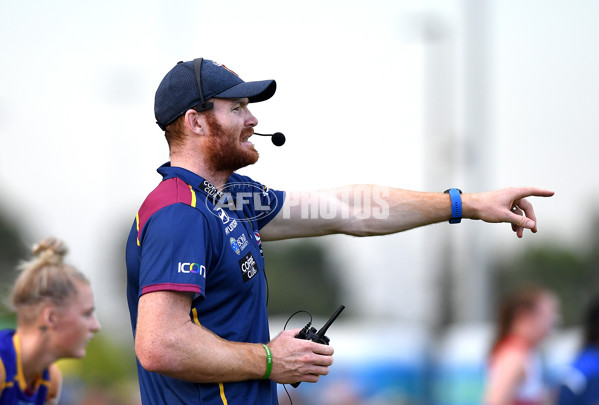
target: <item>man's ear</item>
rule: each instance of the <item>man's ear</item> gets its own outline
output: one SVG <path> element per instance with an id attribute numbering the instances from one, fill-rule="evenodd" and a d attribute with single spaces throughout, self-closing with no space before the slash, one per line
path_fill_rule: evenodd
<path id="1" fill-rule="evenodd" d="M 205 133 L 206 124 L 205 115 L 199 113 L 193 109 L 189 109 L 185 114 L 184 119 L 186 127 L 194 133 L 200 135 L 204 135 Z"/>

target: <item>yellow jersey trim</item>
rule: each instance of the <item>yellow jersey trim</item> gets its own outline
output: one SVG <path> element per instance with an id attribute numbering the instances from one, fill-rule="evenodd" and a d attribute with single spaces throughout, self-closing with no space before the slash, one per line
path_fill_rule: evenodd
<path id="1" fill-rule="evenodd" d="M 223 401 L 223 405 L 228 405 L 228 402 L 225 395 L 224 391 L 224 387 L 223 383 L 219 383 L 220 392 L 221 400 Z"/>
<path id="2" fill-rule="evenodd" d="M 195 208 L 196 206 L 196 194 L 191 185 L 189 185 L 190 190 L 191 194 L 191 201 L 190 205 Z"/>
<path id="3" fill-rule="evenodd" d="M 224 391 L 224 387 L 223 383 L 219 383 L 220 396 L 223 403 L 223 405 L 228 405 L 228 402 Z M 197 310 L 196 308 L 192 308 L 192 313 L 193 321 L 196 325 L 201 326 L 201 323 L 199 322 Z"/>
<path id="4" fill-rule="evenodd" d="M 201 326 L 201 322 L 200 324 L 198 317 L 197 310 L 198 309 L 194 308 L 192 309 L 193 321 L 193 322 L 199 326 Z"/>
<path id="5" fill-rule="evenodd" d="M 139 212 L 137 212 L 136 215 L 136 228 L 138 236 L 137 239 L 137 245 L 140 246 L 139 233 Z"/>

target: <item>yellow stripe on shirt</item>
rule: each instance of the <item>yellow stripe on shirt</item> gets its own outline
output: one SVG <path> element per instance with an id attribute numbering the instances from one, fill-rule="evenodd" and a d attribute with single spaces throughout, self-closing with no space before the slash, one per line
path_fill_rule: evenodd
<path id="1" fill-rule="evenodd" d="M 137 246 L 140 246 L 139 233 L 139 212 L 137 212 L 136 215 L 136 228 L 138 237 L 137 238 Z"/>
<path id="2" fill-rule="evenodd" d="M 4 365 L 4 363 L 0 357 L 0 396 L 3 389 L 10 386 L 8 385 L 11 383 L 6 382 L 6 373 Z"/>
<path id="3" fill-rule="evenodd" d="M 198 317 L 197 310 L 198 309 L 194 308 L 192 309 L 193 321 L 193 322 L 198 325 L 201 326 L 201 322 L 200 324 Z"/>
<path id="4" fill-rule="evenodd" d="M 189 186 L 191 193 L 191 202 L 190 204 L 192 207 L 196 207 L 196 194 L 191 185 L 189 185 Z"/>
<path id="5" fill-rule="evenodd" d="M 224 391 L 224 387 L 223 383 L 219 383 L 220 393 L 221 398 L 223 402 L 223 405 L 228 405 L 228 402 L 225 395 Z"/>
<path id="6" fill-rule="evenodd" d="M 19 385 L 21 391 L 25 392 L 27 388 L 27 384 L 25 379 L 23 370 L 22 365 L 22 357 L 20 341 L 19 337 L 16 332 L 13 336 L 13 344 L 15 349 L 16 357 L 16 362 L 17 370 L 16 374 L 14 378 Z"/>
<path id="7" fill-rule="evenodd" d="M 220 395 L 222 402 L 223 400 L 223 405 L 228 405 L 228 402 L 224 391 L 224 387 L 223 383 L 219 383 Z M 197 308 L 192 308 L 192 310 L 193 322 L 197 325 L 201 326 L 201 324 L 198 318 Z"/>

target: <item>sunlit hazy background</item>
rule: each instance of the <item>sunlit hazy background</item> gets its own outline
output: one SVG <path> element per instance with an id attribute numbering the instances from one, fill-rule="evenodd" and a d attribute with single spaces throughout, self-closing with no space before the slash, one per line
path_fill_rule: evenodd
<path id="1" fill-rule="evenodd" d="M 10 285 L 16 260 L 27 256 L 24 248 L 48 235 L 57 235 L 70 245 L 70 261 L 91 277 L 103 330 L 91 344 L 87 360 L 62 362 L 67 380 L 63 404 L 135 404 L 139 403 L 130 328 L 124 295 L 124 241 L 139 204 L 160 179 L 155 169 L 168 159 L 167 145 L 153 117 L 153 96 L 158 83 L 177 61 L 203 57 L 224 63 L 246 80 L 276 79 L 279 88 L 271 100 L 251 106 L 261 132 L 284 131 L 288 143 L 278 149 L 266 139 L 254 140 L 261 155 L 259 163 L 241 171 L 270 187 L 284 190 L 324 188 L 353 183 L 373 183 L 432 192 L 456 186 L 467 192 L 530 184 L 557 191 L 552 199 L 534 199 L 540 232 L 517 240 L 509 226 L 466 221 L 459 225 L 441 224 L 393 236 L 364 239 L 341 236 L 266 245 L 271 290 L 291 292 L 271 295 L 272 331 L 278 334 L 288 316 L 297 309 L 312 310 L 318 327 L 341 302 L 348 308 L 327 333 L 337 350 L 332 374 L 315 385 L 304 384 L 294 391 L 294 404 L 478 404 L 497 303 L 503 293 L 526 282 L 543 282 L 562 296 L 565 320 L 550 341 L 547 360 L 549 371 L 568 361 L 577 346 L 579 313 L 599 287 L 593 275 L 599 262 L 597 247 L 598 185 L 599 3 L 593 0 L 434 0 L 176 1 L 20 1 L 0 0 L 0 205 L 3 283 Z M 285 270 L 306 285 L 286 281 Z M 294 326 L 303 326 L 307 318 L 296 317 Z M 328 283 L 315 283 L 313 277 L 323 277 Z"/>

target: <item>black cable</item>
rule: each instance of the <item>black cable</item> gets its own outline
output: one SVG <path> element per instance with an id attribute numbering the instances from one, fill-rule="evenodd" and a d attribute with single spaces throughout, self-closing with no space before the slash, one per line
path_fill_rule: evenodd
<path id="1" fill-rule="evenodd" d="M 282 384 L 283 387 L 288 397 L 290 405 L 293 405 L 293 400 L 292 402 L 291 396 L 287 389 L 285 384 Z"/>
<path id="2" fill-rule="evenodd" d="M 309 315 L 310 316 L 310 320 L 308 324 L 309 325 L 311 324 L 313 319 L 311 314 L 309 311 L 305 310 L 298 310 L 289 317 L 284 326 L 283 330 L 286 330 L 288 324 L 291 319 L 296 315 L 300 313 L 305 313 Z M 289 399 L 290 405 L 294 405 L 290 394 L 286 387 L 286 384 L 281 384 L 283 387 Z"/>
<path id="3" fill-rule="evenodd" d="M 310 317 L 309 325 L 310 324 L 312 323 L 312 316 L 310 312 L 306 310 L 298 310 L 289 317 L 284 326 L 283 330 L 286 330 L 286 328 L 290 320 L 296 315 L 300 313 L 305 313 L 309 315 Z"/>
<path id="4" fill-rule="evenodd" d="M 266 266 L 264 266 L 264 268 L 263 272 L 265 280 L 266 286 L 266 305 L 268 308 L 269 298 L 269 286 L 267 277 L 265 269 Z"/>

